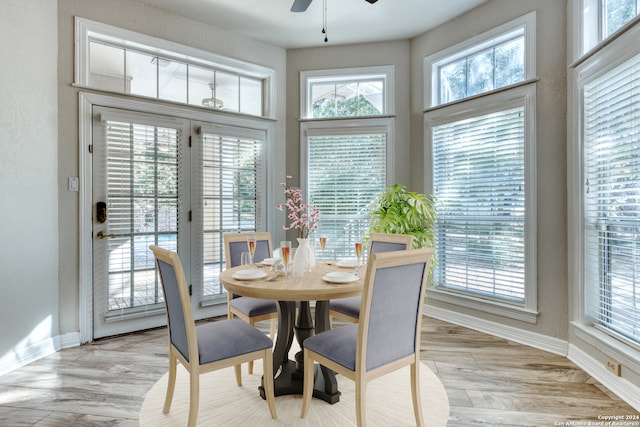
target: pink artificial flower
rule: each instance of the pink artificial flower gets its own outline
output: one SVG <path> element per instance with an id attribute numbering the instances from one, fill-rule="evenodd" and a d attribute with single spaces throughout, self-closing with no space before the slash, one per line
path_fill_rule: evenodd
<path id="1" fill-rule="evenodd" d="M 287 183 L 281 183 L 286 199 L 285 203 L 276 205 L 276 209 L 283 211 L 287 211 L 287 218 L 292 221 L 288 225 L 284 225 L 282 229 L 286 230 L 297 229 L 300 238 L 308 238 L 310 231 L 314 231 L 318 229 L 318 222 L 320 217 L 320 213 L 317 206 L 304 203 L 301 189 L 288 187 Z M 293 176 L 287 175 L 287 181 Z"/>

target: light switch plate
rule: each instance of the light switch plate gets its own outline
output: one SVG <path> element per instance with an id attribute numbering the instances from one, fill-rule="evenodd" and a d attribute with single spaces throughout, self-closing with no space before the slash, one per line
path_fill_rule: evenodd
<path id="1" fill-rule="evenodd" d="M 69 177 L 68 180 L 68 190 L 76 192 L 79 191 L 79 178 L 77 177 Z"/>

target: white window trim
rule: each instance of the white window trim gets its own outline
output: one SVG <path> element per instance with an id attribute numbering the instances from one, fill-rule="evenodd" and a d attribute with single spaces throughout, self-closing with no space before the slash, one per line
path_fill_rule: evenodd
<path id="1" fill-rule="evenodd" d="M 458 103 L 432 110 L 424 115 L 425 148 L 424 169 L 433 171 L 432 162 L 433 145 L 431 127 L 443 122 L 449 122 L 505 109 L 512 105 L 525 105 L 525 231 L 525 296 L 523 305 L 509 304 L 501 301 L 449 290 L 429 288 L 427 291 L 429 298 L 459 306 L 535 324 L 538 316 L 537 301 L 537 210 L 536 151 L 535 147 L 536 135 L 536 83 L 532 83 L 509 90 L 497 92 L 462 103 Z M 433 192 L 433 176 L 426 173 L 424 184 L 427 192 Z"/>
<path id="2" fill-rule="evenodd" d="M 438 104 L 439 95 L 438 91 L 439 83 L 438 67 L 442 61 L 449 61 L 457 56 L 463 57 L 469 55 L 470 51 L 483 49 L 500 43 L 503 37 L 520 29 L 524 29 L 525 50 L 524 54 L 525 70 L 524 81 L 536 79 L 536 12 L 534 11 L 509 22 L 469 39 L 424 58 L 423 65 L 423 72 L 424 90 L 423 97 L 425 110 Z"/>
<path id="3" fill-rule="evenodd" d="M 356 79 L 363 78 L 382 78 L 384 81 L 384 116 L 391 116 L 395 114 L 395 101 L 394 91 L 395 83 L 394 79 L 395 69 L 394 65 L 382 66 L 336 69 L 304 71 L 300 71 L 300 119 L 312 119 L 312 112 L 309 105 L 311 97 L 310 90 L 310 84 L 316 81 L 322 81 L 326 82 Z"/>
<path id="4" fill-rule="evenodd" d="M 147 52 L 151 47 L 153 52 L 166 57 L 173 58 L 192 64 L 224 70 L 234 73 L 259 79 L 264 81 L 264 111 L 262 117 L 274 119 L 276 110 L 276 87 L 275 70 L 266 67 L 162 39 L 79 17 L 75 17 L 75 49 L 74 86 L 89 88 L 89 45 L 91 40 L 111 40 L 119 44 L 124 40 L 132 47 L 138 47 Z"/>
<path id="5" fill-rule="evenodd" d="M 385 133 L 387 142 L 386 153 L 386 182 L 392 182 L 394 175 L 393 164 L 394 166 L 394 146 L 395 124 L 393 118 L 362 118 L 364 119 L 308 121 L 301 123 L 300 130 L 300 170 L 308 170 L 308 140 L 309 136 L 319 135 L 336 134 L 340 135 L 352 133 L 374 132 Z M 307 178 L 306 174 L 302 173 L 300 179 L 300 184 L 303 191 L 307 192 Z"/>

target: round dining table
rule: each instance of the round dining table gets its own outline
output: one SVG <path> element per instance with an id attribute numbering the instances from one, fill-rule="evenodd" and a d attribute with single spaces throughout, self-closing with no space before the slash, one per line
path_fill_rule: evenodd
<path id="1" fill-rule="evenodd" d="M 256 278 L 239 278 L 238 271 L 248 267 L 241 266 L 228 269 L 221 273 L 220 280 L 227 291 L 237 295 L 277 301 L 278 319 L 277 334 L 273 358 L 275 396 L 303 393 L 303 367 L 304 360 L 302 350 L 295 355 L 295 360 L 289 360 L 289 354 L 294 337 L 303 350 L 306 338 L 323 331 L 330 329 L 329 310 L 329 300 L 361 295 L 363 283 L 362 275 L 356 279 L 345 279 L 335 280 L 341 283 L 330 282 L 327 274 L 332 272 L 353 273 L 354 268 L 341 268 L 331 261 L 317 261 L 315 267 L 305 273 L 304 277 L 292 277 L 291 272 L 288 277 L 271 271 L 269 266 L 259 266 L 264 273 L 256 273 Z M 332 404 L 338 402 L 340 394 L 334 372 L 317 364 L 314 382 L 314 396 Z M 315 326 L 310 307 L 310 301 L 315 301 Z M 261 385 L 260 395 L 265 398 L 264 390 Z"/>

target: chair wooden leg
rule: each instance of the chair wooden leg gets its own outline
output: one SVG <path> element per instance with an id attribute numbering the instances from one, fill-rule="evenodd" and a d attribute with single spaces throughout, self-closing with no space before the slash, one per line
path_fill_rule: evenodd
<path id="1" fill-rule="evenodd" d="M 414 413 L 416 421 L 416 426 L 421 427 L 425 425 L 424 422 L 421 404 L 420 387 L 420 381 L 419 362 L 414 362 L 416 363 L 411 364 L 411 383 L 413 403 Z"/>
<path id="2" fill-rule="evenodd" d="M 197 419 L 199 406 L 199 373 L 197 367 L 192 367 L 190 374 L 190 402 L 188 420 L 187 427 L 195 427 Z"/>
<path id="3" fill-rule="evenodd" d="M 165 414 L 169 412 L 171 405 L 175 387 L 176 377 L 176 372 L 177 360 L 170 350 L 169 353 L 169 372 L 167 388 L 163 412 Z"/>
<path id="4" fill-rule="evenodd" d="M 314 377 L 314 363 L 313 359 L 311 359 L 309 351 L 305 349 L 304 352 L 304 367 L 303 390 L 303 397 L 301 413 L 301 418 L 305 418 L 307 414 L 313 393 Z"/>
<path id="5" fill-rule="evenodd" d="M 254 361 L 252 360 L 248 362 L 248 374 L 252 376 L 253 372 Z M 256 322 L 252 320 L 250 320 L 249 323 L 250 325 L 255 327 L 255 324 Z"/>
<path id="6" fill-rule="evenodd" d="M 356 397 L 356 419 L 358 427 L 366 427 L 366 400 L 365 396 L 366 390 L 366 382 L 361 378 L 356 377 L 356 391 L 355 389 Z"/>
<path id="7" fill-rule="evenodd" d="M 274 387 L 273 362 L 273 356 L 272 349 L 265 349 L 265 355 L 263 359 L 263 375 L 265 391 L 266 398 L 271 415 L 272 419 L 277 419 L 277 415 L 275 406 Z"/>
<path id="8" fill-rule="evenodd" d="M 241 365 L 235 365 L 234 368 L 236 380 L 237 385 L 240 387 L 242 386 L 242 382 Z"/>
<path id="9" fill-rule="evenodd" d="M 272 341 L 275 341 L 276 337 L 276 332 L 277 320 L 276 318 L 272 318 L 270 322 L 270 339 L 271 337 Z"/>

